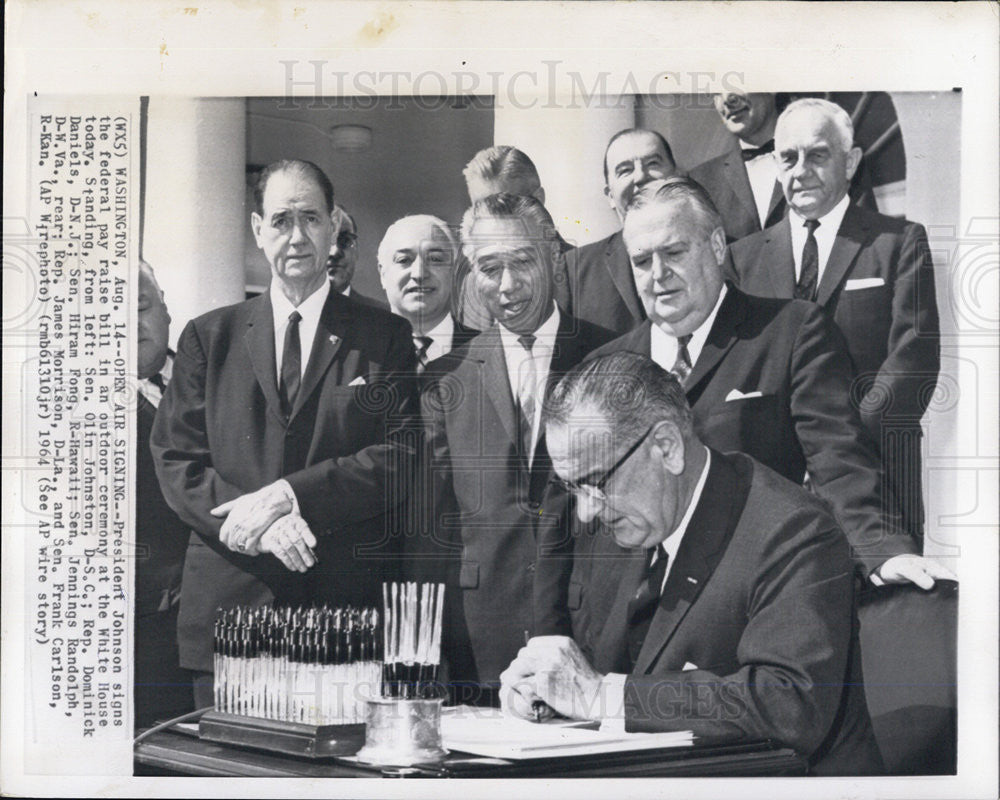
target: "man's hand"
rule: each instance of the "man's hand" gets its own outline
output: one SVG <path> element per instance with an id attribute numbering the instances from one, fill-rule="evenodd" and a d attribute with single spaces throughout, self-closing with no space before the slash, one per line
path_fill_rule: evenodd
<path id="1" fill-rule="evenodd" d="M 897 584 L 910 582 L 925 590 L 929 590 L 933 588 L 936 579 L 944 579 L 957 580 L 957 576 L 945 567 L 930 559 L 916 555 L 904 554 L 890 558 L 879 567 L 872 576 L 878 576 L 884 584 Z"/>
<path id="2" fill-rule="evenodd" d="M 231 550 L 249 555 L 256 555 L 260 553 L 259 540 L 274 522 L 284 515 L 292 513 L 295 509 L 295 498 L 287 481 L 279 480 L 255 492 L 247 494 L 212 509 L 210 513 L 217 517 L 226 517 L 220 532 L 220 541 Z"/>
<path id="3" fill-rule="evenodd" d="M 594 670 L 573 640 L 563 636 L 542 636 L 532 638 L 506 670 L 500 675 L 502 705 L 507 713 L 525 719 L 533 719 L 532 702 L 540 700 L 559 713 L 572 719 L 599 719 L 603 715 L 598 703 L 603 676 Z"/>
<path id="4" fill-rule="evenodd" d="M 312 549 L 316 546 L 317 541 L 304 519 L 296 514 L 288 514 L 275 521 L 259 539 L 259 551 L 273 554 L 291 571 L 305 572 L 317 562 Z"/>

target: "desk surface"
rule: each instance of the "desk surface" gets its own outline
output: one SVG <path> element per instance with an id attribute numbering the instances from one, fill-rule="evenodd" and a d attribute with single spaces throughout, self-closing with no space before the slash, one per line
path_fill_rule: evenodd
<path id="1" fill-rule="evenodd" d="M 333 758 L 313 759 L 290 756 L 211 742 L 171 730 L 154 734 L 139 744 L 135 751 L 136 774 L 232 777 L 461 777 L 465 778 L 546 777 L 626 777 L 769 776 L 806 774 L 806 762 L 791 750 L 760 742 L 720 745 L 702 745 L 686 748 L 575 758 L 567 757 L 516 762 L 454 754 L 439 766 L 423 769 L 400 769 L 368 767 Z"/>

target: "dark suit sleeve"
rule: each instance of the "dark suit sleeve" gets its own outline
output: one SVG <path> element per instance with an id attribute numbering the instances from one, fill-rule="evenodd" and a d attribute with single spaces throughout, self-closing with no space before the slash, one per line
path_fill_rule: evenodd
<path id="1" fill-rule="evenodd" d="M 780 535 L 763 534 L 760 552 L 745 554 L 746 568 L 751 574 L 746 608 L 733 608 L 731 625 L 745 624 L 736 650 L 737 669 L 729 674 L 713 672 L 708 664 L 705 668 L 628 677 L 625 686 L 626 731 L 692 730 L 696 736 L 778 740 L 805 755 L 813 754 L 832 728 L 844 687 L 853 615 L 852 569 L 842 533 L 808 507 L 785 522 Z"/>
<path id="2" fill-rule="evenodd" d="M 214 467 L 207 434 L 205 404 L 207 361 L 206 353 L 195 324 L 190 321 L 180 336 L 171 380 L 158 408 L 150 440 L 156 471 L 164 497 L 177 514 L 201 536 L 217 538 L 224 519 L 211 516 L 208 510 L 245 494 L 240 488 L 222 479 Z"/>
<path id="3" fill-rule="evenodd" d="M 402 503 L 412 487 L 416 456 L 420 446 L 421 433 L 417 409 L 415 357 L 408 325 L 393 331 L 380 371 L 370 376 L 366 387 L 366 397 L 374 413 L 381 414 L 384 433 L 379 443 L 368 446 L 350 455 L 324 460 L 285 477 L 295 493 L 302 517 L 312 524 L 335 519 L 339 525 L 349 525 L 373 518 Z"/>
<path id="4" fill-rule="evenodd" d="M 892 289 L 892 318 L 886 357 L 866 394 L 861 406 L 862 419 L 878 442 L 882 438 L 882 420 L 917 423 L 926 410 L 940 370 L 940 341 L 934 270 L 925 230 L 921 225 L 912 223 L 905 226 L 896 260 L 895 280 Z"/>
<path id="5" fill-rule="evenodd" d="M 810 479 L 818 495 L 827 501 L 852 546 L 852 554 L 868 574 L 890 557 L 916 551 L 916 543 L 902 528 L 891 497 L 883 497 L 880 460 L 874 443 L 862 426 L 850 396 L 853 373 L 845 339 L 839 329 L 818 306 L 807 304 L 792 352 L 790 410 L 797 437 L 805 456 Z"/>

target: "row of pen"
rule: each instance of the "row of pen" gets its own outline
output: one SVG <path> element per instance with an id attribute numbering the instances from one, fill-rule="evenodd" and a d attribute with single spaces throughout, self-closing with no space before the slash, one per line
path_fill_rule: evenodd
<path id="1" fill-rule="evenodd" d="M 219 611 L 215 626 L 215 709 L 227 713 L 314 725 L 348 724 L 364 721 L 365 701 L 380 694 L 382 667 L 382 642 L 379 614 L 374 608 L 331 608 L 327 606 L 303 608 L 261 606 L 256 608 L 240 607 Z"/>
<path id="2" fill-rule="evenodd" d="M 439 676 L 444 597 L 444 584 L 383 583 L 383 614 L 372 608 L 290 607 L 282 606 L 238 607 L 218 611 L 214 631 L 214 701 L 217 712 L 313 725 L 349 724 L 365 721 L 365 702 L 373 698 L 425 699 L 444 695 Z"/>

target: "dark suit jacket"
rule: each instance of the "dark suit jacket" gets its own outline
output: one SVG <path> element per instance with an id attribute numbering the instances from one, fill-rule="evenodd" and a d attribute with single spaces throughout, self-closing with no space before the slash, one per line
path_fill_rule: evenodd
<path id="1" fill-rule="evenodd" d="M 179 627 L 182 666 L 209 672 L 212 668 L 212 627 L 217 608 L 242 604 L 319 602 L 380 604 L 380 581 L 395 574 L 397 563 L 393 508 L 403 493 L 417 441 L 406 437 L 419 436 L 413 375 L 414 357 L 410 328 L 406 321 L 356 303 L 332 291 L 325 305 L 300 391 L 289 419 L 283 418 L 278 398 L 272 313 L 269 295 L 207 313 L 188 324 L 180 337 L 173 376 L 158 411 L 151 439 L 159 480 L 168 502 L 194 530 L 185 563 Z M 319 540 L 317 564 L 305 574 L 291 572 L 269 553 L 253 557 L 229 551 L 217 538 L 222 521 L 209 515 L 210 508 L 284 477 L 293 488 L 303 517 Z"/>
<path id="2" fill-rule="evenodd" d="M 606 238 L 569 251 L 565 255 L 568 290 L 567 310 L 577 318 L 593 324 L 616 336 L 624 334 L 646 319 L 646 314 L 636 288 L 630 261 L 621 230 Z"/>
<path id="3" fill-rule="evenodd" d="M 566 493 L 550 483 L 552 472 L 543 437 L 539 440 L 530 472 L 520 442 L 519 425 L 497 326 L 477 335 L 467 345 L 429 364 L 425 378 L 429 379 L 422 403 L 427 430 L 432 512 L 423 529 L 433 534 L 411 543 L 409 569 L 424 575 L 434 566 L 447 582 L 448 614 L 445 647 L 453 681 L 493 685 L 524 643 L 525 632 L 535 635 L 570 632 L 565 593 L 571 565 L 570 515 Z M 563 314 L 550 369 L 550 384 L 608 338 L 597 329 Z"/>
<path id="4" fill-rule="evenodd" d="M 157 479 L 149 444 L 156 409 L 140 391 L 137 396 L 136 473 L 136 610 L 137 617 L 155 614 L 160 608 L 165 593 L 175 593 L 180 587 L 184 560 L 190 529 L 171 509 L 164 498 Z"/>
<path id="5" fill-rule="evenodd" d="M 758 212 L 745 166 L 740 151 L 729 151 L 690 170 L 689 176 L 705 188 L 723 219 L 727 241 L 731 242 L 742 238 L 761 229 Z M 765 225 L 771 225 L 782 219 L 787 211 L 787 205 L 779 183 L 775 181 Z"/>
<path id="6" fill-rule="evenodd" d="M 852 569 L 846 540 L 820 501 L 744 455 L 724 456 L 714 451 L 707 481 L 684 536 L 635 665 L 629 664 L 626 642 L 628 604 L 644 576 L 645 552 L 621 549 L 607 536 L 594 537 L 576 565 L 571 586 L 575 637 L 599 672 L 625 672 L 626 729 L 632 731 L 691 730 L 700 737 L 774 739 L 805 755 L 818 775 L 862 775 L 879 773 L 882 766 L 864 699 L 853 597 Z"/>
<path id="7" fill-rule="evenodd" d="M 363 306 L 376 308 L 387 311 L 390 310 L 388 304 L 381 300 L 371 297 L 360 292 L 352 285 L 351 293 L 347 298 Z"/>
<path id="8" fill-rule="evenodd" d="M 793 482 L 801 484 L 807 470 L 816 493 L 829 503 L 841 528 L 847 533 L 855 557 L 868 573 L 891 556 L 915 551 L 915 543 L 903 530 L 891 498 L 882 498 L 881 467 L 876 447 L 861 424 L 849 393 L 854 376 L 844 341 L 838 329 L 814 303 L 750 297 L 730 285 L 704 347 L 684 386 L 700 439 L 716 450 L 745 452 Z M 624 350 L 650 356 L 651 322 L 647 322 L 596 352 L 594 356 Z M 761 397 L 732 398 L 731 394 L 759 392 Z"/>
<path id="9" fill-rule="evenodd" d="M 896 491 L 909 530 L 919 537 L 921 529 L 919 422 L 934 391 L 939 372 L 939 328 L 933 264 L 923 226 L 849 206 L 818 287 L 817 302 L 828 311 L 843 332 L 858 378 L 852 394 L 859 406 L 862 420 L 881 449 L 889 482 Z M 743 291 L 769 297 L 792 297 L 794 292 L 794 265 L 788 219 L 734 244 L 729 251 Z M 855 289 L 850 284 L 863 279 L 879 284 Z"/>

